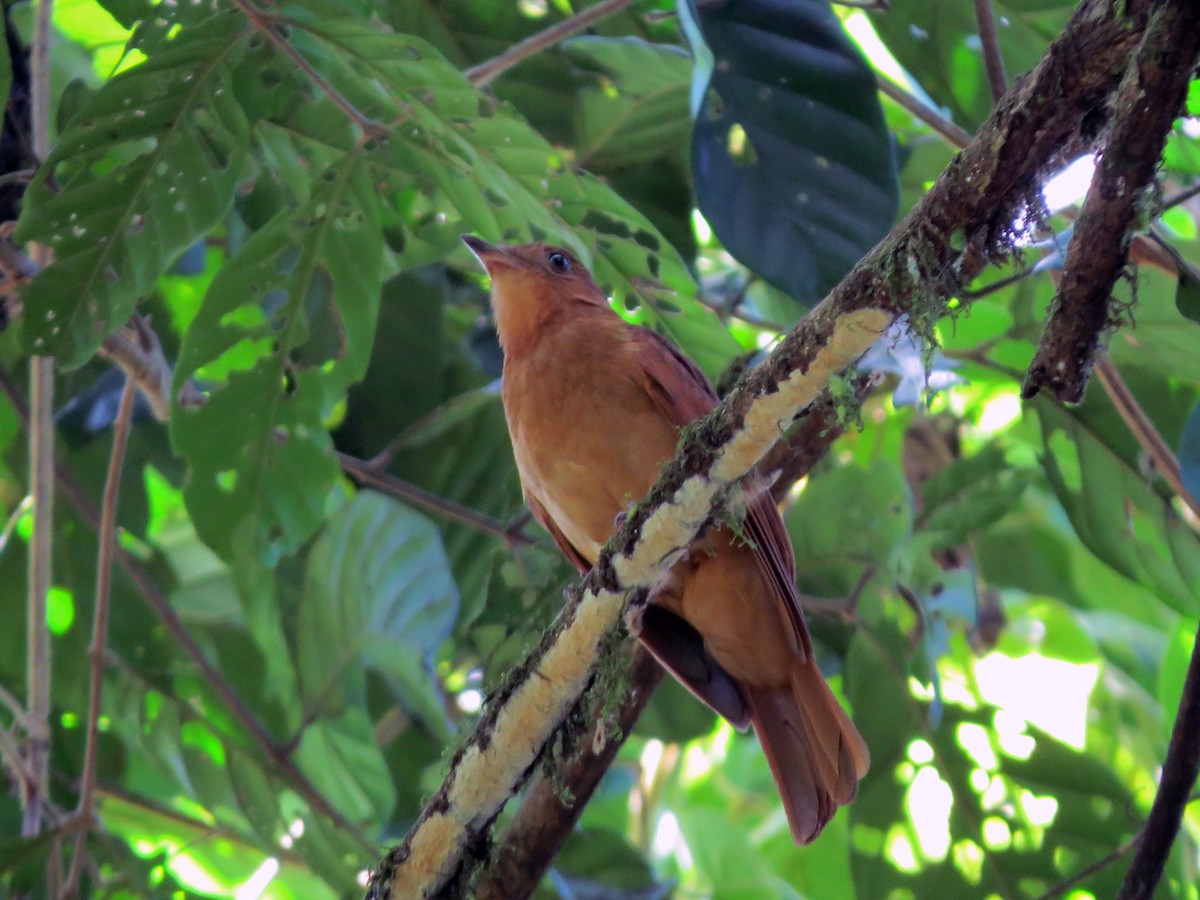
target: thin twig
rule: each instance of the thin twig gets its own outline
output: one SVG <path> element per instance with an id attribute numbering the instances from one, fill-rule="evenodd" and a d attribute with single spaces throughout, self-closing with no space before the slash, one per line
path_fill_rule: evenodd
<path id="1" fill-rule="evenodd" d="M 1053 900 L 1064 895 L 1071 889 L 1127 854 L 1141 842 L 1143 833 L 1140 833 L 1119 846 L 1104 857 L 1094 862 L 1070 877 L 1056 884 L 1036 899 L 1038 900 Z"/>
<path id="2" fill-rule="evenodd" d="M 504 52 L 469 69 L 465 73 L 470 82 L 477 88 L 482 88 L 504 72 L 525 60 L 611 15 L 631 5 L 636 0 L 602 0 L 576 14 L 543 30 L 517 43 Z"/>
<path id="3" fill-rule="evenodd" d="M 1127 386 L 1110 357 L 1103 355 L 1096 361 L 1095 372 L 1101 385 L 1133 435 L 1171 488 L 1196 515 L 1200 518 L 1200 505 L 1183 482 L 1180 466 L 1175 456 Z"/>
<path id="4" fill-rule="evenodd" d="M 951 145 L 957 149 L 965 148 L 972 140 L 971 134 L 945 117 L 932 107 L 898 86 L 881 74 L 877 74 L 876 79 L 880 91 L 918 119 L 928 125 Z"/>
<path id="5" fill-rule="evenodd" d="M 84 847 L 93 816 L 98 758 L 98 733 L 110 607 L 113 558 L 117 540 L 116 515 L 122 471 L 132 422 L 132 414 L 137 392 L 136 382 L 131 378 L 127 378 L 121 394 L 118 410 L 113 426 L 113 443 L 101 504 L 95 603 L 91 644 L 89 650 L 91 673 L 85 734 L 86 741 L 79 800 L 75 815 L 80 824 L 70 867 L 62 896 L 69 899 L 77 895 L 83 868 Z"/>
<path id="6" fill-rule="evenodd" d="M 167 632 L 173 638 L 257 747 L 314 811 L 329 818 L 334 825 L 357 841 L 365 851 L 373 846 L 316 788 L 290 757 L 286 747 L 275 741 L 241 697 L 208 659 L 153 578 L 137 559 L 118 545 L 115 552 L 116 561 L 126 573 L 148 606 Z M 61 461 L 56 468 L 57 483 L 64 495 L 92 529 L 99 530 L 100 520 L 98 510 Z M 11 403 L 24 427 L 29 428 L 29 408 L 8 373 L 0 366 L 0 390 Z"/>
<path id="7" fill-rule="evenodd" d="M 390 475 L 369 462 L 338 451 L 337 456 L 342 469 L 358 482 L 410 504 L 498 538 L 510 545 L 532 545 L 536 541 L 521 530 L 514 530 L 501 521 Z"/>
<path id="8" fill-rule="evenodd" d="M 281 35 L 275 27 L 278 18 L 254 5 L 250 0 L 231 0 L 250 21 L 254 28 L 262 33 L 336 106 L 363 132 L 363 137 L 381 137 L 387 134 L 387 127 L 365 115 L 319 73 L 307 59 Z"/>
<path id="9" fill-rule="evenodd" d="M 1200 182 L 1189 187 L 1182 189 L 1171 195 L 1163 199 L 1162 210 L 1165 211 L 1186 202 L 1200 194 Z"/>
<path id="10" fill-rule="evenodd" d="M 991 0 L 974 0 L 974 7 L 985 66 L 993 103 L 997 102 L 1007 92 L 1008 84 L 1002 55 L 997 33 L 995 16 Z"/>
<path id="11" fill-rule="evenodd" d="M 32 778 L 22 786 L 22 837 L 36 836 L 41 830 L 42 806 L 49 789 L 51 686 L 51 652 L 46 613 L 50 587 L 53 543 L 54 449 L 53 403 L 54 399 L 54 362 L 49 358 L 35 356 L 30 359 L 30 492 L 33 497 L 34 522 L 28 565 L 27 644 L 28 757 Z M 42 159 L 49 155 L 50 77 L 50 26 L 53 0 L 43 0 L 38 5 L 31 55 L 31 117 L 34 152 Z M 50 249 L 38 244 L 31 249 L 34 261 L 43 266 L 49 261 Z"/>

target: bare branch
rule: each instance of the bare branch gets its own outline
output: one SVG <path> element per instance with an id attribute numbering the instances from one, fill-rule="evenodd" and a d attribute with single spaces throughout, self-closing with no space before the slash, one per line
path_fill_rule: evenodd
<path id="1" fill-rule="evenodd" d="M 549 48 L 605 18 L 631 5 L 636 0 L 601 0 L 572 16 L 545 29 L 517 43 L 503 53 L 467 70 L 465 75 L 476 88 L 484 87 L 501 74 L 525 60 Z"/>
<path id="2" fill-rule="evenodd" d="M 121 479 L 137 390 L 135 380 L 127 379 L 122 392 L 113 430 L 113 444 L 102 498 L 93 628 L 89 653 L 91 669 L 85 736 L 86 741 L 79 800 L 75 815 L 80 827 L 62 896 L 68 900 L 77 896 L 85 857 L 84 847 L 93 816 L 98 762 L 98 731 L 105 664 L 111 593 L 113 558 L 117 540 L 116 513 Z"/>
<path id="3" fill-rule="evenodd" d="M 53 544 L 54 457 L 53 403 L 54 399 L 54 360 L 37 356 L 30 358 L 30 403 L 32 415 L 29 431 L 30 455 L 30 492 L 33 498 L 34 527 L 28 555 L 27 652 L 26 660 L 28 704 L 27 735 L 30 778 L 22 784 L 22 837 L 36 836 L 41 830 L 42 808 L 49 790 L 51 687 L 51 653 L 46 613 L 50 587 Z M 53 3 L 45 0 L 38 5 L 31 55 L 31 112 L 34 153 L 44 159 L 50 148 L 50 25 Z M 50 260 L 50 249 L 38 244 L 31 249 L 35 263 L 43 265 Z"/>
<path id="4" fill-rule="evenodd" d="M 342 469 L 358 482 L 414 506 L 496 537 L 511 545 L 532 545 L 536 541 L 521 530 L 477 511 L 390 475 L 372 463 L 338 451 L 337 456 Z"/>
<path id="5" fill-rule="evenodd" d="M 1158 790 L 1146 825 L 1141 834 L 1141 841 L 1122 885 L 1118 900 L 1151 900 L 1162 875 L 1166 862 L 1182 821 L 1183 813 L 1200 769 L 1200 639 L 1195 639 L 1183 691 L 1164 762 Z"/>

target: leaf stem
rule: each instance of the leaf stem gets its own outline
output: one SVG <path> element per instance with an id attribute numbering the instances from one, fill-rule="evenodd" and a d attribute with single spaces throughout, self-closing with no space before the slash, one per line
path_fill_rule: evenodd
<path id="1" fill-rule="evenodd" d="M 362 131 L 364 137 L 387 135 L 386 127 L 365 115 L 315 69 L 313 65 L 282 36 L 274 26 L 280 18 L 261 9 L 248 0 L 232 0 L 233 4 L 242 11 L 254 28 L 262 33 L 336 106 Z"/>
<path id="2" fill-rule="evenodd" d="M 360 484 L 369 486 L 397 499 L 501 539 L 510 546 L 519 545 L 532 545 L 536 541 L 519 529 L 514 529 L 501 521 L 390 475 L 372 463 L 338 451 L 337 456 L 341 469 Z"/>
<path id="3" fill-rule="evenodd" d="M 1198 518 L 1200 518 L 1200 505 L 1183 482 L 1178 461 L 1126 384 L 1111 358 L 1107 354 L 1100 357 L 1095 364 L 1094 371 L 1101 385 L 1133 435 L 1171 488 Z"/>
<path id="4" fill-rule="evenodd" d="M 62 896 L 68 898 L 77 897 L 85 854 L 85 844 L 93 816 L 98 762 L 98 732 L 110 610 L 113 560 L 117 537 L 116 515 L 121 477 L 132 424 L 132 414 L 138 386 L 132 377 L 126 376 L 113 429 L 113 442 L 101 504 L 95 602 L 91 645 L 88 652 L 91 664 L 91 672 L 85 733 L 86 740 L 79 799 L 75 815 L 80 827 L 75 840 L 75 847 Z"/>
<path id="5" fill-rule="evenodd" d="M 549 48 L 605 18 L 633 4 L 634 0 L 602 0 L 593 5 L 524 39 L 498 55 L 466 70 L 465 75 L 475 87 L 482 88 L 504 72 L 540 52 Z"/>

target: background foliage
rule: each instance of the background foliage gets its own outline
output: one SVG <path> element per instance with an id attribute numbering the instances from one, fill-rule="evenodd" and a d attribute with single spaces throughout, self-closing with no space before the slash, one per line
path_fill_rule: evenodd
<path id="1" fill-rule="evenodd" d="M 11 523 L 0 558 L 0 683 L 18 698 L 25 690 L 26 445 L 19 407 L 26 353 L 58 358 L 59 455 L 86 497 L 100 497 L 120 379 L 95 350 L 137 308 L 149 316 L 176 371 L 169 427 L 142 412 L 132 435 L 119 511 L 122 548 L 167 595 L 209 670 L 145 602 L 146 582 L 116 570 L 99 762 L 100 832 L 89 839 L 86 887 L 97 896 L 335 897 L 354 894 L 359 873 L 406 830 L 484 696 L 551 618 L 570 572 L 546 538 L 525 520 L 496 388 L 500 362 L 482 280 L 456 235 L 467 230 L 493 240 L 554 239 L 585 256 L 623 314 L 668 333 L 714 378 L 793 323 L 926 190 L 953 152 L 936 130 L 875 91 L 877 72 L 969 131 L 991 106 L 971 2 L 893 2 L 890 12 L 833 11 L 816 0 L 758 0 L 717 7 L 644 0 L 479 86 L 479 64 L 576 11 L 564 0 L 289 0 L 261 12 L 239 0 L 156 5 L 145 0 L 61 0 L 56 4 L 52 79 L 56 143 L 25 193 L 17 239 L 49 244 L 57 258 L 24 292 L 25 320 L 0 338 L 9 405 L 0 406 L 0 494 Z M 932 394 L 921 391 L 922 348 L 897 336 L 864 363 L 891 376 L 815 472 L 790 493 L 785 513 L 825 664 L 873 751 L 859 797 L 811 848 L 794 849 L 759 748 L 665 684 L 541 890 L 545 897 L 1038 897 L 1134 838 L 1151 799 L 1200 611 L 1200 539 L 1096 383 L 1080 408 L 1017 400 L 1061 260 L 1028 237 L 1024 255 L 963 293 L 960 313 L 939 324 Z M 1148 269 L 1122 287 L 1138 304 L 1111 342 L 1111 357 L 1149 416 L 1200 482 L 1198 324 L 1180 313 L 1198 286 Z M 53 804 L 71 809 L 82 760 L 97 538 L 87 515 L 63 499 L 57 504 L 52 595 Z M 1070 13 L 1067 0 L 995 2 L 1009 71 L 1029 69 Z M 0 891 L 42 891 L 50 840 L 20 840 L 18 796 L 0 796 Z M 1166 195 L 1200 178 L 1199 118 L 1178 122 L 1161 173 Z M 1200 816 L 1192 809 L 1161 895 L 1196 897 Z M 1151 225 L 1185 260 L 1200 262 L 1195 198 L 1166 209 Z M 339 463 L 384 452 L 391 493 L 357 489 Z M 1071 897 L 1113 897 L 1123 868 L 1117 861 L 1069 888 Z M 6 3 L 11 38 L 29 39 L 30 6 Z M 177 402 L 185 385 L 204 393 L 201 406 Z M 1193 81 L 1188 113 L 1200 117 L 1200 87 Z M 0 727 L 15 732 L 16 714 L 2 706 Z"/>

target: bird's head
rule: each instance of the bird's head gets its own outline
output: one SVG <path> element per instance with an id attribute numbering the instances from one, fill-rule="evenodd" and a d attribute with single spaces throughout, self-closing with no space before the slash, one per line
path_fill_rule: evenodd
<path id="1" fill-rule="evenodd" d="M 473 235 L 463 235 L 462 239 L 476 256 L 492 280 L 492 302 L 501 341 L 507 351 L 531 336 L 552 317 L 577 304 L 609 308 L 607 299 L 597 286 L 587 268 L 569 250 L 542 242 L 507 246 L 494 246 Z"/>

